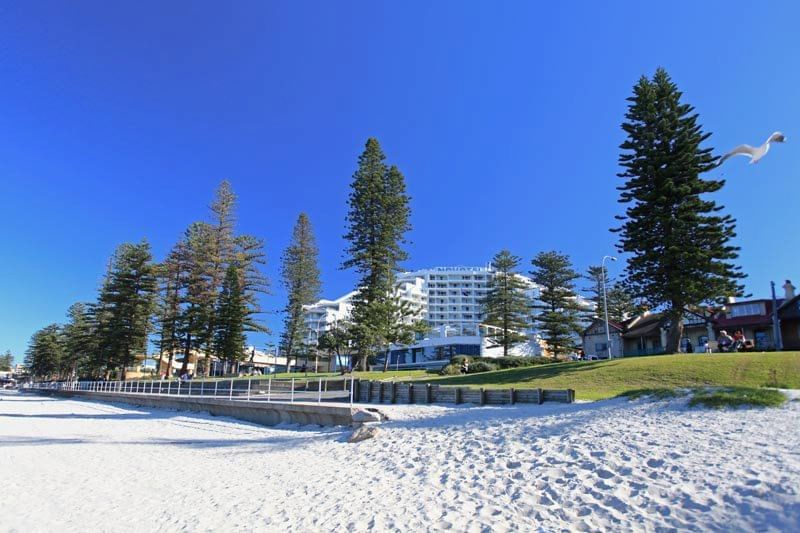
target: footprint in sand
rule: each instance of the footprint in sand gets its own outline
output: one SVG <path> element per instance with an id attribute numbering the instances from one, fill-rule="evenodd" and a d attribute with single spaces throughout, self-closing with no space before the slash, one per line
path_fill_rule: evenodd
<path id="1" fill-rule="evenodd" d="M 651 458 L 652 459 L 648 459 L 646 463 L 648 467 L 654 468 L 658 468 L 664 465 L 664 460 Z"/>

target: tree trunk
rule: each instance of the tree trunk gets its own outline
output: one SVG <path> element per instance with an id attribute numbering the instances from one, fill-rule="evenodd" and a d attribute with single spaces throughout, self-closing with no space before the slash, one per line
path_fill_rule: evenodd
<path id="1" fill-rule="evenodd" d="M 389 366 L 390 352 L 390 348 L 387 347 L 385 355 L 385 359 L 383 371 L 384 372 L 388 371 Z"/>
<path id="2" fill-rule="evenodd" d="M 667 332 L 667 342 L 665 348 L 665 353 L 670 354 L 678 353 L 683 330 L 682 311 L 683 307 L 679 306 L 676 311 L 672 311 L 669 315 L 670 319 L 670 326 Z"/>
<path id="3" fill-rule="evenodd" d="M 184 359 L 182 363 L 180 374 L 182 375 L 187 373 L 190 354 L 191 338 L 191 333 L 187 334 L 187 338 L 184 353 Z"/>

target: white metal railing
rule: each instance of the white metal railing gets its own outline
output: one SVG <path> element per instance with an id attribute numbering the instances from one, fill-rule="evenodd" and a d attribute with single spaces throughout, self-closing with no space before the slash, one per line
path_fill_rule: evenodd
<path id="1" fill-rule="evenodd" d="M 58 381 L 36 382 L 29 384 L 27 388 L 38 390 L 84 391 L 120 395 L 178 396 L 204 398 L 221 398 L 238 401 L 293 402 L 354 402 L 353 392 L 355 379 L 352 377 L 340 379 L 317 378 L 265 379 L 222 379 L 210 381 L 182 380 L 80 381 Z"/>

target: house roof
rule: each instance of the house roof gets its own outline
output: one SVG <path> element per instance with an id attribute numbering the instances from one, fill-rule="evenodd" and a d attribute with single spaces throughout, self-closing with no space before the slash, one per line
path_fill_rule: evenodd
<path id="1" fill-rule="evenodd" d="M 605 320 L 598 318 L 594 318 L 588 327 L 584 329 L 583 335 L 587 335 L 589 330 L 593 328 L 598 324 L 605 324 Z M 608 323 L 610 328 L 621 332 L 624 328 L 623 324 L 611 320 L 610 319 Z"/>
<path id="2" fill-rule="evenodd" d="M 652 335 L 655 333 L 659 332 L 661 325 L 665 322 L 665 318 L 661 313 L 640 316 L 640 320 L 631 322 L 628 330 L 624 332 L 622 336 L 625 338 L 635 338 Z"/>

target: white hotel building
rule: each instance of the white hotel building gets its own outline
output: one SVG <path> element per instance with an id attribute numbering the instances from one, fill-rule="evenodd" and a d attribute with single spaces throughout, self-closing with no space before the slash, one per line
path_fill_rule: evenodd
<path id="1" fill-rule="evenodd" d="M 489 289 L 489 283 L 496 273 L 492 267 L 457 267 L 440 267 L 400 273 L 397 288 L 399 297 L 411 303 L 418 311 L 417 317 L 426 320 L 430 326 L 430 331 L 412 346 L 396 347 L 392 351 L 391 364 L 417 363 L 429 360 L 448 359 L 455 355 L 502 356 L 502 349 L 486 336 L 488 327 L 481 324 L 484 318 L 482 302 Z M 316 343 L 317 336 L 338 321 L 349 318 L 354 291 L 334 300 L 323 300 L 306 307 L 306 323 L 309 333 L 307 342 L 312 345 Z M 532 327 L 527 331 L 529 342 L 515 346 L 512 350 L 513 355 L 541 355 L 541 348 L 538 336 Z M 531 299 L 538 297 L 538 288 L 528 277 L 516 274 L 527 288 L 526 292 Z"/>

